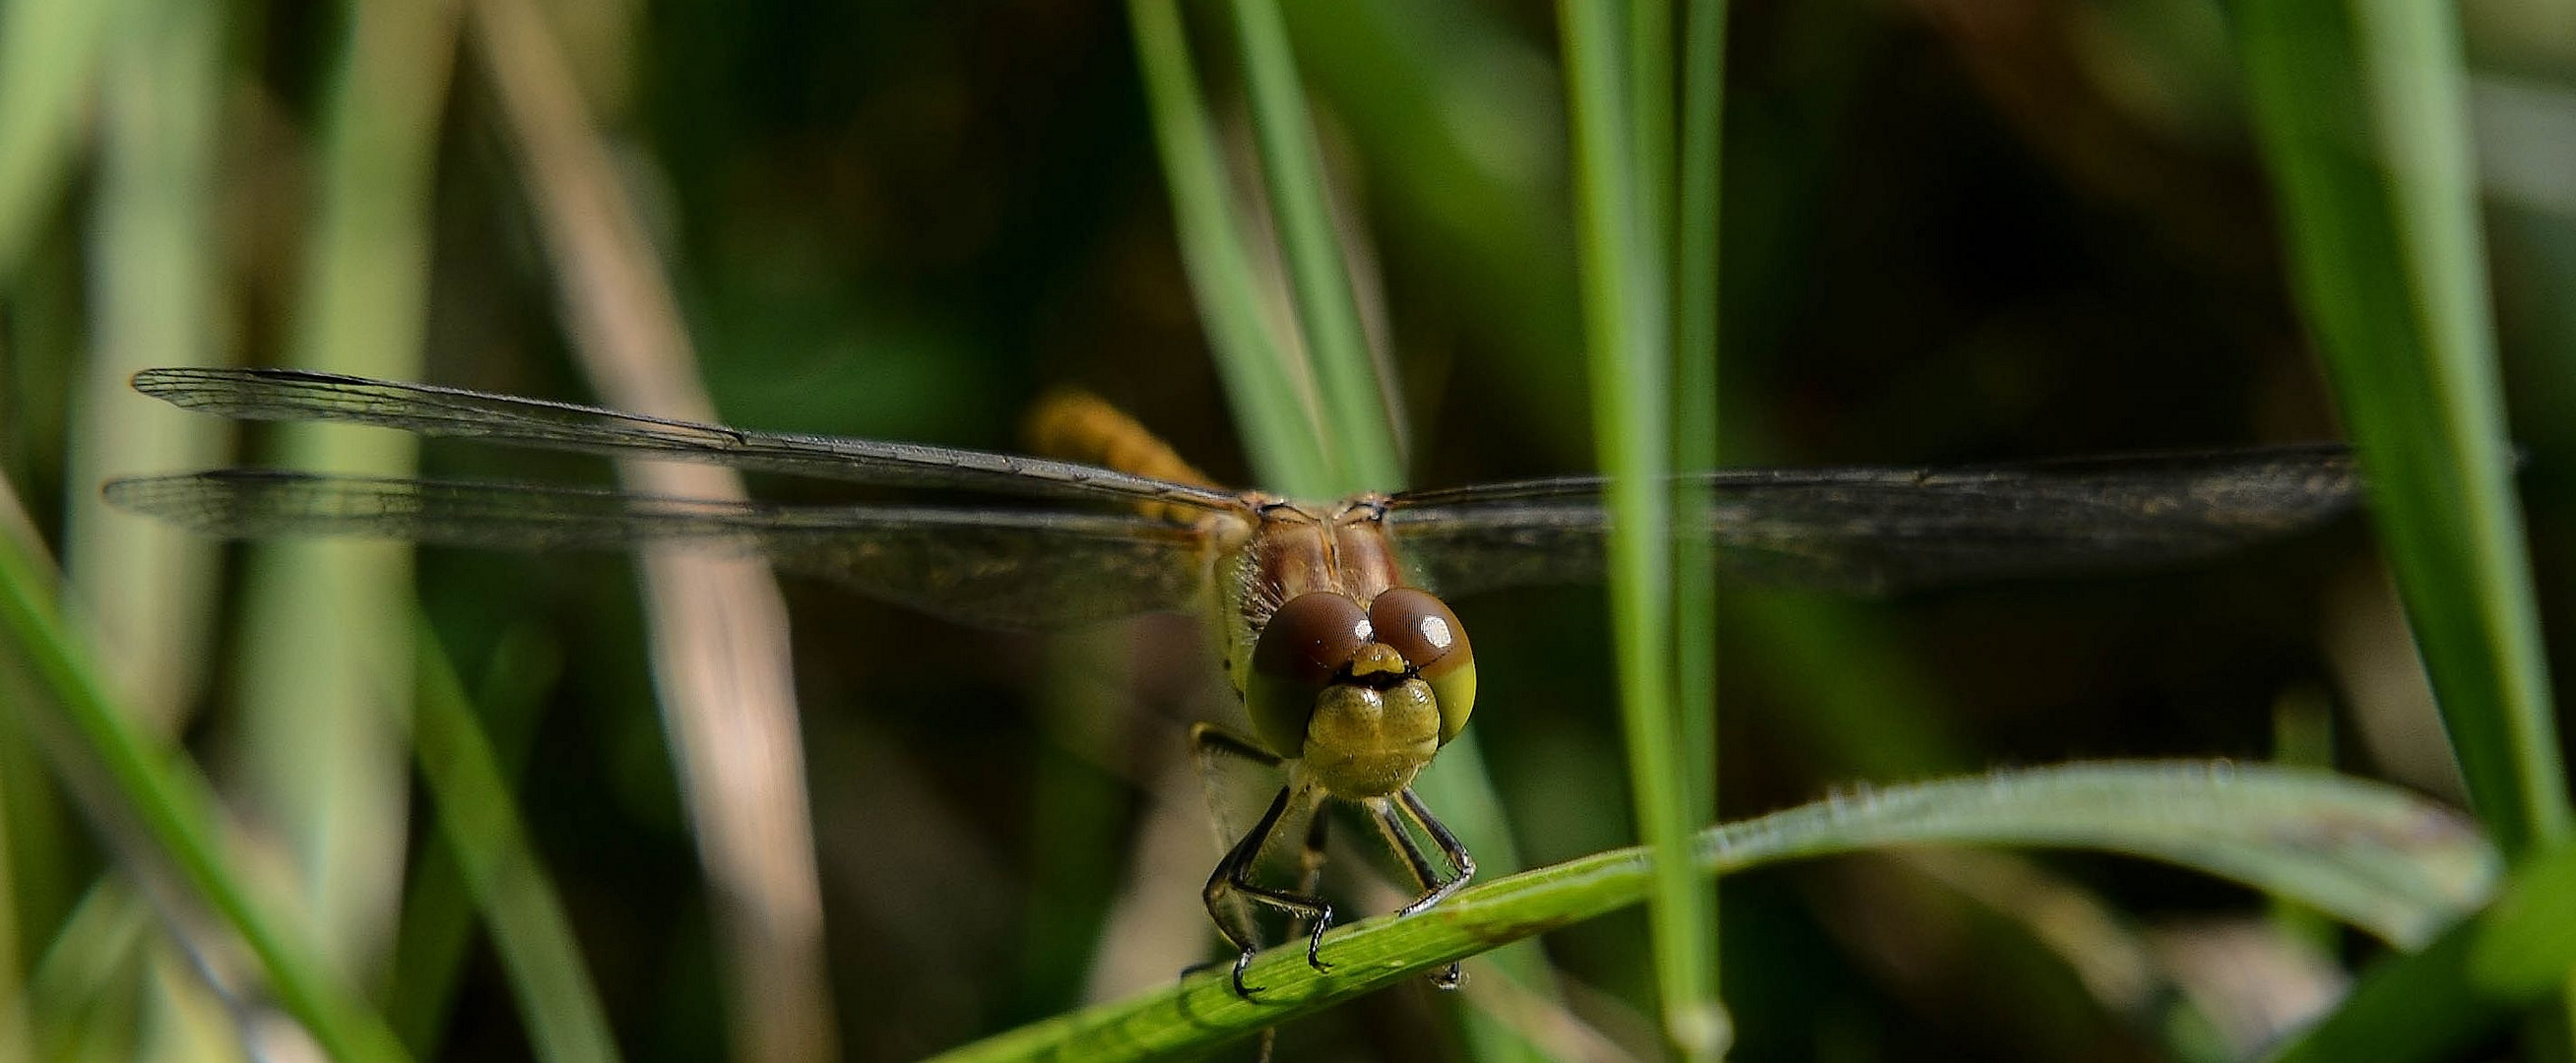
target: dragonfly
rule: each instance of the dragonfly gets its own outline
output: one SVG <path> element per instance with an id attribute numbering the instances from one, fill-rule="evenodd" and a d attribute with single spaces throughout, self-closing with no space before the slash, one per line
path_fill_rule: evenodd
<path id="1" fill-rule="evenodd" d="M 137 374 L 136 389 L 184 408 L 236 420 L 348 422 L 524 448 L 719 466 L 948 495 L 945 501 L 821 505 L 672 497 L 538 483 L 329 476 L 262 468 L 118 478 L 103 487 L 111 504 L 220 537 L 364 536 L 451 546 L 548 550 L 668 545 L 753 558 L 965 625 L 1002 629 L 1057 629 L 1159 610 L 1198 612 L 1254 728 L 1246 737 L 1201 723 L 1191 733 L 1199 757 L 1240 759 L 1283 770 L 1286 780 L 1255 825 L 1221 857 L 1202 893 L 1213 922 L 1234 950 L 1232 989 L 1251 1000 L 1244 973 L 1261 946 L 1253 906 L 1307 927 L 1305 959 L 1317 971 L 1334 908 L 1317 894 L 1327 800 L 1355 803 L 1379 827 L 1421 891 L 1398 914 L 1415 915 L 1454 895 L 1476 872 L 1472 855 L 1411 788 L 1416 775 L 1465 727 L 1477 697 L 1477 670 L 1467 630 L 1444 599 L 1507 587 L 1601 580 L 1610 528 L 1601 476 L 1569 476 L 1304 501 L 1216 486 L 1125 415 L 1090 397 L 1062 397 L 1032 418 L 1046 449 L 1075 461 L 873 440 L 747 430 L 455 388 L 286 369 L 160 368 Z M 2200 560 L 2322 525 L 2356 505 L 2361 479 L 2345 447 L 2320 445 L 2070 459 L 1950 469 L 1881 467 L 1717 471 L 1691 477 L 1703 500 L 1678 518 L 1706 538 L 1729 577 L 1873 596 L 1994 579 L 2143 569 Z M 1257 865 L 1301 815 L 1306 821 L 1301 879 L 1289 888 L 1258 882 Z M 1414 838 L 1417 828 L 1442 857 L 1437 867 Z"/>

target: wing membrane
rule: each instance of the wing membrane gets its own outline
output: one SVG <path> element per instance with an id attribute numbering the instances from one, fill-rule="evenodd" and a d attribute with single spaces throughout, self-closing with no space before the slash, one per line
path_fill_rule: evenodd
<path id="1" fill-rule="evenodd" d="M 297 370 L 212 368 L 148 368 L 134 377 L 136 390 L 188 409 L 241 420 L 354 422 L 399 429 L 426 436 L 476 438 L 532 448 L 710 464 L 892 487 L 945 487 L 1027 496 L 1159 503 L 1204 510 L 1239 509 L 1238 499 L 1221 490 L 1136 476 L 1097 467 L 969 450 L 835 437 L 763 432 L 664 419 L 585 406 L 435 386 Z"/>
<path id="2" fill-rule="evenodd" d="M 1888 594 L 1989 579 L 2149 568 L 2203 558 L 2318 525 L 2354 507 L 2360 480 L 2347 450 L 2338 446 L 2303 446 L 2243 451 L 2099 458 L 1952 470 L 1884 468 L 1718 472 L 1701 477 L 1715 499 L 1703 516 L 1725 571 L 1762 581 L 1864 594 Z M 1600 477 L 1579 477 L 1406 493 L 1391 502 L 1386 524 L 1420 574 L 1446 593 L 1539 583 L 1596 581 L 1602 577 L 1606 532 Z"/>
<path id="3" fill-rule="evenodd" d="M 1189 529 L 1139 516 L 891 507 L 813 507 L 646 496 L 536 485 L 337 477 L 256 470 L 225 471 L 114 480 L 104 488 L 111 503 L 210 534 L 235 538 L 320 535 L 395 538 L 445 545 L 530 550 L 630 547 L 666 543 L 717 553 L 765 558 L 783 569 L 839 581 L 860 592 L 964 623 L 997 628 L 1059 627 L 1137 613 L 1193 608 L 1212 568 L 1206 537 Z"/>

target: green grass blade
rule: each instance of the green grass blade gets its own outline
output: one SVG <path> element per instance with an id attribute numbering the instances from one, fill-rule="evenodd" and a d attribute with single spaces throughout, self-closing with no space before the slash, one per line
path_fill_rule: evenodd
<path id="1" fill-rule="evenodd" d="M 334 1059 L 345 1061 L 394 1061 L 408 1058 L 388 1027 L 260 903 L 220 849 L 216 798 L 202 776 L 143 736 L 113 699 L 83 651 L 74 648 L 42 579 L 42 567 L 13 536 L 0 535 L 0 622 L 50 693 L 89 757 L 94 758 L 130 818 L 179 874 L 244 941 L 261 965 L 282 1008 L 304 1026 Z"/>
<path id="2" fill-rule="evenodd" d="M 1718 387 L 1719 241 L 1725 29 L 1728 5 L 1722 0 L 1690 0 L 1685 12 L 1682 150 L 1679 174 L 1674 301 L 1675 349 L 1674 468 L 1683 472 L 1716 469 L 1719 449 Z M 1683 521 L 1675 539 L 1675 687 L 1686 767 L 1685 793 L 1692 798 L 1694 822 L 1713 822 L 1716 815 L 1716 575 L 1713 537 L 1704 521 Z M 1715 501 L 1708 491 L 1684 488 L 1675 493 L 1675 512 L 1699 512 Z"/>
<path id="3" fill-rule="evenodd" d="M 1679 246 L 1672 218 L 1677 172 L 1675 138 L 1675 58 L 1672 37 L 1674 21 L 1673 0 L 1626 0 L 1627 35 L 1625 49 L 1627 122 L 1633 163 L 1633 194 L 1638 228 L 1651 252 L 1644 265 L 1669 285 L 1672 264 L 1667 260 Z"/>
<path id="4" fill-rule="evenodd" d="M 1231 7 L 1243 58 L 1247 95 L 1266 184 L 1306 348 L 1321 394 L 1327 438 L 1338 476 L 1328 496 L 1401 488 L 1406 473 L 1394 433 L 1390 391 L 1384 388 L 1364 334 L 1341 243 L 1335 229 L 1314 133 L 1277 0 L 1233 0 Z"/>
<path id="5" fill-rule="evenodd" d="M 85 250 L 93 282 L 87 306 L 94 337 L 81 353 L 65 441 L 65 602 L 117 703 L 146 734 L 165 739 L 183 725 L 202 694 L 217 577 L 218 545 L 110 507 L 95 488 L 106 475 L 204 466 L 222 453 L 222 428 L 167 415 L 127 387 L 133 371 L 153 364 L 202 364 L 227 358 L 226 271 L 219 235 L 226 14 L 219 6 L 128 0 L 118 3 L 97 86 L 98 166 Z M 204 1030 L 204 1014 L 221 1006 L 201 979 L 165 979 L 185 951 L 207 947 L 193 938 L 183 943 L 156 934 L 120 980 L 118 992 L 144 993 L 141 1023 L 172 1028 L 167 1044 L 184 1043 Z M 169 1050 L 142 1046 L 136 1058 L 168 1057 Z"/>
<path id="6" fill-rule="evenodd" d="M 147 950 L 141 947 L 155 931 L 153 911 L 126 875 L 103 875 L 92 879 L 87 892 L 70 907 L 41 956 L 36 958 L 22 1002 L 24 1012 L 46 1021 L 40 1055 L 24 1054 L 13 1058 L 59 1060 L 73 1058 L 73 1046 L 93 1024 L 85 1020 L 103 998 L 113 995 L 112 988 Z"/>
<path id="7" fill-rule="evenodd" d="M 1674 271 L 1674 359 L 1673 468 L 1684 472 L 1716 469 L 1718 460 L 1718 269 L 1726 3 L 1721 0 L 1689 0 L 1685 13 L 1682 89 L 1683 112 Z M 1717 818 L 1718 696 L 1717 641 L 1718 591 L 1714 540 L 1705 521 L 1684 520 L 1673 540 L 1673 640 L 1671 652 L 1681 790 L 1692 824 L 1712 823 Z M 1728 1023 L 1721 1000 L 1717 905 L 1708 901 L 1704 954 L 1683 959 L 1698 963 L 1706 983 L 1698 988 L 1700 1014 L 1709 1022 Z M 1712 492 L 1683 485 L 1673 493 L 1674 512 L 1698 513 L 1715 504 Z M 1733 1039 L 1722 1027 L 1699 1036 L 1721 1047 Z"/>
<path id="8" fill-rule="evenodd" d="M 1304 362 L 1294 357 L 1265 312 L 1260 278 L 1230 207 L 1225 162 L 1213 135 L 1176 0 L 1129 0 L 1129 12 L 1147 100 L 1185 269 L 1249 455 L 1261 487 L 1296 497 L 1323 497 L 1334 493 L 1336 480 L 1316 416 L 1315 387 Z"/>
<path id="9" fill-rule="evenodd" d="M 2419 945 L 2491 895 L 2499 861 L 2475 830 L 2442 807 L 2391 787 L 2311 771 L 2197 763 L 2098 763 L 1961 778 L 1835 797 L 1695 834 L 1691 875 L 1726 874 L 1791 860 L 1917 845 L 2002 845 L 2096 850 L 2165 861 L 2298 899 L 2402 946 Z M 1481 885 L 1420 916 L 1374 918 L 1327 936 L 1323 952 L 1335 972 L 1319 976 L 1306 966 L 1301 945 L 1274 949 L 1255 961 L 1247 980 L 1267 990 L 1252 1004 L 1234 998 L 1222 971 L 1195 976 L 1160 991 L 1045 1020 L 936 1057 L 947 1063 L 1072 1058 L 1100 1061 L 1160 1058 L 1204 1050 L 1516 939 L 1577 923 L 1645 900 L 1652 885 L 1652 861 L 1643 847 L 1595 855 Z"/>
<path id="10" fill-rule="evenodd" d="M 1671 493 L 1665 485 L 1672 466 L 1667 241 L 1647 226 L 1655 209 L 1637 188 L 1662 174 L 1647 172 L 1639 131 L 1627 127 L 1638 107 L 1625 98 L 1627 64 L 1638 61 L 1622 54 L 1616 7 L 1564 1 L 1559 6 L 1575 144 L 1580 268 L 1595 427 L 1601 467 L 1612 478 L 1606 499 L 1611 519 L 1608 578 L 1620 697 L 1639 831 L 1649 848 L 1664 855 L 1649 915 L 1668 1037 L 1690 1058 L 1712 1058 L 1722 1052 L 1723 1024 L 1715 1005 L 1714 900 L 1681 859 L 1702 800 L 1686 789 L 1709 772 L 1692 766 L 1677 717 L 1671 655 L 1674 646 Z M 1669 58 L 1646 64 L 1669 71 Z M 1668 106 L 1645 109 L 1669 116 Z"/>
<path id="11" fill-rule="evenodd" d="M 454 845 L 439 845 L 428 847 L 410 869 L 386 1006 L 388 1020 L 416 1055 L 436 1057 L 476 936 L 477 903 Z M 553 687 L 563 665 L 554 642 L 523 626 L 502 638 L 471 698 L 478 710 L 475 718 L 503 783 L 516 787 L 529 761 L 542 715 L 542 696 Z"/>
<path id="12" fill-rule="evenodd" d="M 422 776 L 437 802 L 441 832 L 482 912 L 531 1032 L 538 1057 L 557 1063 L 610 1063 L 619 1058 L 599 997 L 584 966 L 563 905 L 534 852 L 504 772 L 435 633 L 424 620 L 417 629 L 419 691 L 414 731 L 415 749 Z"/>
<path id="13" fill-rule="evenodd" d="M 2570 818 L 2510 450 L 2503 414 L 2469 156 L 2459 40 L 2450 8 L 2421 4 L 2262 1 L 2237 7 L 2254 109 L 2281 204 L 2303 309 L 2372 485 L 2372 508 L 2474 805 L 2508 854 L 2546 847 L 2567 835 Z"/>
<path id="14" fill-rule="evenodd" d="M 2416 954 L 2388 959 L 2369 971 L 2336 1011 L 2270 1057 L 2278 1063 L 2366 1059 L 2381 1063 L 2460 1058 L 2461 1052 L 2499 1032 L 2519 1010 L 2543 1003 L 2562 990 L 2568 970 L 2576 966 L 2576 908 L 2567 903 L 2576 893 L 2576 848 L 2563 848 L 2526 860 L 2493 904 Z"/>
<path id="15" fill-rule="evenodd" d="M 1488 167 L 1495 148 L 1509 157 L 1543 157 L 1557 130 L 1552 120 L 1528 125 L 1528 106 L 1549 119 L 1558 100 L 1544 77 L 1518 81 L 1511 75 L 1546 75 L 1546 64 L 1489 10 L 1357 0 L 1302 1 L 1285 9 L 1300 41 L 1303 67 L 1334 100 L 1334 115 L 1370 163 L 1370 195 L 1397 198 L 1385 208 L 1388 219 L 1425 220 L 1462 239 L 1498 239 L 1511 253 L 1488 244 L 1443 256 L 1443 267 L 1465 291 L 1520 309 L 1549 309 L 1562 327 L 1503 327 L 1567 379 L 1552 397 L 1571 396 L 1579 385 L 1564 356 L 1574 334 L 1569 257 L 1560 241 L 1539 255 L 1520 255 L 1514 237 L 1534 226 L 1560 233 L 1565 201 L 1550 172 Z M 1480 875 L 1509 875 L 1524 866 L 1485 757 L 1479 728 L 1468 728 L 1413 785 L 1475 854 Z M 1561 1001 L 1556 974 L 1536 941 L 1492 951 L 1467 978 L 1499 975 L 1544 1001 Z M 1468 1009 L 1465 1020 L 1473 1059 L 1508 1060 L 1539 1049 L 1483 1009 Z M 1516 201 L 1483 185 L 1500 171 L 1534 184 L 1533 196 Z M 1462 112 L 1442 100 L 1479 100 L 1481 107 Z M 1538 263 L 1540 276 L 1521 272 L 1514 263 Z M 1424 129 L 1450 129 L 1450 136 L 1421 136 Z M 1542 416 L 1529 427 L 1543 431 L 1554 423 Z"/>
<path id="16" fill-rule="evenodd" d="M 98 72 L 111 23 L 131 5 L 113 0 L 14 0 L 0 7 L 0 282 L 14 279 L 27 252 L 54 211 L 55 202 L 74 167 L 74 156 L 98 82 Z"/>
<path id="17" fill-rule="evenodd" d="M 310 901 L 306 915 L 327 947 L 351 964 L 375 965 L 397 919 L 409 785 L 402 726 L 410 711 L 412 552 L 407 544 L 384 542 L 264 543 L 253 550 L 243 604 L 239 690 L 251 800 L 292 851 Z M 318 163 L 318 210 L 309 229 L 289 360 L 301 366 L 393 379 L 419 378 L 427 316 L 431 179 L 456 38 L 455 3 L 363 3 L 353 7 L 332 89 Z M 281 433 L 284 466 L 400 477 L 415 470 L 416 441 L 404 435 L 338 426 L 299 425 Z"/>
<path id="18" fill-rule="evenodd" d="M 2273 724 L 2272 761 L 2291 767 L 2331 769 L 2335 761 L 2335 737 L 2332 705 L 2322 688 L 2304 685 L 2288 689 L 2276 697 L 2272 708 Z M 2286 937 L 2306 943 L 2320 956 L 2333 955 L 2339 951 L 2338 930 L 2321 914 L 2285 900 L 2272 903 L 2269 921 Z"/>
<path id="19" fill-rule="evenodd" d="M 1581 339 L 1565 161 L 1563 98 L 1552 57 L 1511 14 L 1491 7 L 1374 0 L 1303 0 L 1287 9 L 1300 41 L 1301 68 L 1335 103 L 1337 126 L 1370 161 L 1369 195 L 1397 241 L 1426 254 L 1461 305 L 1461 322 L 1490 360 L 1475 368 L 1480 379 L 1507 392 L 1479 408 L 1484 417 L 1508 416 L 1555 460 L 1571 461 L 1591 448 L 1587 427 L 1578 416 L 1529 416 L 1535 411 L 1563 411 L 1583 386 L 1581 361 L 1566 356 Z"/>
<path id="20" fill-rule="evenodd" d="M 59 810 L 46 791 L 50 782 L 34 757 L 22 714 L 0 712 L 0 961 L 0 1023 L 0 1058 L 33 1059 L 40 1022 L 52 1023 L 60 1013 L 45 1011 L 45 1003 L 34 996 L 37 985 L 27 959 L 35 955 L 31 943 L 59 930 L 52 921 L 59 911 L 50 894 L 51 876 L 29 874 L 29 865 L 41 862 L 65 863 L 60 839 L 44 831 L 31 838 L 21 838 L 19 825 L 27 816 L 15 803 L 27 802 L 49 817 Z M 39 696 L 9 642 L 0 639 L 0 706 Z"/>

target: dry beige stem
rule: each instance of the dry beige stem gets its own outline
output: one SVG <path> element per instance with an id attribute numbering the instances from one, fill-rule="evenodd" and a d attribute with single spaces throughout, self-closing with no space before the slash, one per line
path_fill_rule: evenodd
<path id="1" fill-rule="evenodd" d="M 737 1059 L 819 1063 L 837 1055 L 825 970 L 820 895 L 795 708 L 784 602 L 772 574 L 757 561 L 702 557 L 652 549 L 643 558 L 659 690 L 703 864 L 716 889 L 733 993 L 734 1051 Z M 593 386 L 612 407 L 690 420 L 715 421 L 669 285 L 550 29 L 527 0 L 480 0 L 472 6 L 475 33 L 525 169 L 531 199 L 553 259 L 568 332 Z M 720 499 L 744 497 L 740 479 L 728 469 L 623 463 L 620 472 L 632 488 L 646 493 Z"/>

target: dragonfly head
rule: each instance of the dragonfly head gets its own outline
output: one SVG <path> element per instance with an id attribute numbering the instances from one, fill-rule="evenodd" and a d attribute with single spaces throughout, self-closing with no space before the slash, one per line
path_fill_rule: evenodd
<path id="1" fill-rule="evenodd" d="M 1265 626 L 1255 647 L 1246 705 L 1262 743 L 1283 757 L 1304 759 L 1328 788 L 1347 796 L 1375 796 L 1401 789 L 1436 750 L 1460 733 L 1474 704 L 1476 679 L 1471 647 L 1455 614 L 1435 596 L 1415 588 L 1394 588 L 1378 594 L 1366 607 L 1338 592 L 1310 592 L 1285 602 Z"/>

